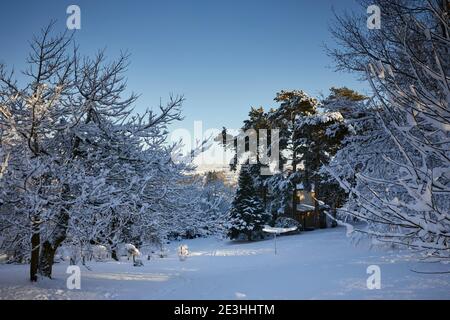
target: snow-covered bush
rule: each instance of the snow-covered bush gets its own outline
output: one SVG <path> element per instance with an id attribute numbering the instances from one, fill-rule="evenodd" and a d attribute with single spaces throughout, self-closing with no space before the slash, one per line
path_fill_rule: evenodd
<path id="1" fill-rule="evenodd" d="M 99 261 L 103 261 L 109 258 L 109 253 L 106 247 L 107 246 L 99 245 L 94 245 L 92 249 L 92 256 L 95 260 Z"/>
<path id="2" fill-rule="evenodd" d="M 178 256 L 180 260 L 181 261 L 185 261 L 187 258 L 189 254 L 189 250 L 187 245 L 185 244 L 183 244 L 179 246 L 177 252 L 178 252 Z"/>
<path id="3" fill-rule="evenodd" d="M 129 261 L 130 257 L 133 259 L 134 262 L 135 258 L 140 256 L 141 254 L 139 250 L 132 244 L 125 244 L 125 248 L 127 252 L 127 257 Z"/>
<path id="4" fill-rule="evenodd" d="M 281 228 L 288 228 L 297 227 L 298 232 L 302 227 L 301 225 L 297 220 L 287 217 L 279 217 L 275 220 L 274 227 Z"/>

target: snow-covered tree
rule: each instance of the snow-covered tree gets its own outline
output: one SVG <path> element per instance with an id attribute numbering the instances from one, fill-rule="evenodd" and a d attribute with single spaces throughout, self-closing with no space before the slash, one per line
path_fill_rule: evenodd
<path id="1" fill-rule="evenodd" d="M 356 135 L 356 140 L 344 148 L 336 158 L 329 170 L 351 194 L 353 207 L 344 208 L 348 214 L 367 222 L 368 228 L 360 231 L 374 236 L 381 241 L 405 245 L 418 250 L 427 256 L 448 260 L 450 256 L 450 170 L 450 86 L 450 42 L 449 9 L 447 1 L 376 1 L 385 17 L 382 29 L 370 35 L 358 27 L 354 19 L 340 18 L 341 28 L 335 32 L 339 40 L 349 44 L 351 40 L 359 46 L 344 46 L 345 55 L 342 50 L 335 55 L 341 66 L 364 66 L 366 76 L 375 94 L 371 104 L 375 117 L 371 117 Z M 361 165 L 354 167 L 354 180 L 349 179 L 337 170 L 338 166 L 347 164 L 339 161 L 344 153 L 356 157 Z M 368 40 L 372 37 L 379 37 L 379 43 L 375 45 Z M 359 152 L 366 153 L 365 158 L 358 156 Z M 350 28 L 356 32 L 349 33 Z"/>
<path id="2" fill-rule="evenodd" d="M 282 90 L 276 94 L 274 101 L 280 104 L 277 108 L 273 108 L 266 112 L 262 107 L 258 108 L 252 108 L 242 128 L 243 133 L 227 141 L 232 141 L 232 146 L 236 151 L 237 141 L 248 130 L 254 130 L 256 145 L 256 155 L 253 155 L 256 161 L 250 168 L 250 172 L 253 177 L 255 188 L 255 195 L 261 197 L 267 211 L 274 215 L 288 213 L 290 204 L 292 202 L 296 176 L 295 174 L 300 164 L 300 156 L 297 150 L 297 141 L 294 137 L 296 124 L 297 119 L 306 116 L 311 115 L 317 112 L 318 100 L 310 96 L 302 90 L 296 90 L 286 91 Z M 261 168 L 268 165 L 260 160 L 268 153 L 272 153 L 271 144 L 278 144 L 278 157 L 279 161 L 277 170 L 273 170 L 274 175 L 261 175 Z M 245 163 L 248 159 L 248 154 L 236 154 L 232 165 L 232 169 L 236 169 L 239 163 Z M 260 145 L 260 130 L 267 130 L 267 146 Z M 275 129 L 279 131 L 277 141 L 271 132 Z M 246 152 L 250 143 L 246 139 Z M 226 135 L 226 130 L 224 130 L 224 135 Z"/>
<path id="3" fill-rule="evenodd" d="M 19 87 L 13 73 L 9 73 L 4 65 L 0 65 L 0 151 L 8 157 L 8 166 L 2 172 L 2 187 L 0 195 L 0 228 L 3 238 L 2 247 L 14 258 L 30 262 L 30 278 L 35 282 L 38 273 L 50 278 L 55 252 L 63 242 L 72 244 L 81 251 L 95 244 L 108 245 L 114 256 L 118 242 L 134 239 L 144 241 L 157 239 L 161 242 L 174 234 L 185 235 L 196 230 L 202 214 L 198 189 L 186 174 L 193 169 L 189 163 L 175 163 L 172 159 L 173 146 L 166 145 L 168 124 L 181 119 L 181 105 L 184 97 L 171 97 L 167 104 L 159 106 L 159 114 L 147 108 L 141 115 L 134 111 L 137 95 L 124 96 L 126 89 L 125 74 L 128 64 L 126 54 L 109 63 L 102 51 L 93 58 L 81 58 L 76 51 L 71 55 L 68 50 L 72 40 L 64 34 L 53 36 L 51 24 L 31 41 L 31 53 L 28 60 L 29 68 L 25 73 L 29 81 L 25 87 Z"/>
<path id="4" fill-rule="evenodd" d="M 263 228 L 271 219 L 271 215 L 265 211 L 261 198 L 255 193 L 255 189 L 253 177 L 250 171 L 250 165 L 242 165 L 239 176 L 238 186 L 228 218 L 228 236 L 232 239 L 236 239 L 243 235 L 250 241 L 260 234 Z"/>
<path id="5" fill-rule="evenodd" d="M 280 158 L 281 158 L 280 164 L 282 171 L 281 175 L 276 175 L 270 178 L 267 184 L 272 187 L 273 192 L 270 195 L 271 203 L 281 203 L 279 210 L 287 215 L 290 206 L 294 210 L 296 203 L 295 187 L 300 181 L 300 170 L 303 166 L 300 149 L 302 142 L 298 137 L 298 127 L 297 122 L 304 118 L 314 115 L 318 112 L 319 101 L 302 90 L 282 90 L 276 94 L 275 101 L 280 103 L 279 107 L 271 109 L 268 116 L 272 127 L 280 130 L 279 139 Z M 276 188 L 283 193 L 277 192 Z"/>
<path id="6" fill-rule="evenodd" d="M 223 236 L 227 231 L 225 227 L 227 215 L 230 209 L 230 205 L 233 198 L 233 190 L 230 186 L 226 184 L 223 172 L 210 171 L 205 174 L 202 185 L 201 199 L 202 212 L 204 212 L 207 219 L 204 224 L 204 230 L 207 231 L 208 235 L 212 235 Z"/>
<path id="7" fill-rule="evenodd" d="M 294 194 L 295 186 L 301 182 L 311 191 L 312 184 L 316 186 L 316 196 L 325 197 L 324 202 L 333 206 L 337 206 L 337 199 L 343 195 L 339 192 L 329 192 L 333 189 L 339 189 L 335 182 L 325 181 L 324 174 L 319 172 L 322 165 L 328 162 L 338 149 L 341 141 L 347 130 L 344 124 L 342 115 L 337 111 L 319 109 L 319 101 L 300 90 L 278 92 L 274 100 L 280 103 L 279 107 L 273 108 L 266 112 L 261 108 L 251 110 L 248 119 L 244 121 L 243 130 L 275 129 L 279 130 L 279 155 L 280 161 L 279 172 L 271 176 L 261 176 L 260 171 L 260 162 L 251 166 L 250 171 L 256 187 L 255 194 L 261 196 L 264 202 L 266 210 L 275 217 L 280 214 L 288 214 L 296 204 L 296 198 Z M 355 95 L 354 99 L 361 98 L 347 88 L 332 89 L 335 95 Z M 257 148 L 256 160 L 259 160 L 261 149 Z M 234 166 L 240 160 L 236 156 Z"/>
<path id="8" fill-rule="evenodd" d="M 302 163 L 302 167 L 298 175 L 300 181 L 307 191 L 314 191 L 316 199 L 314 202 L 316 212 L 320 212 L 319 217 L 319 224 L 321 228 L 327 227 L 325 214 L 319 210 L 319 201 L 332 207 L 340 206 L 339 201 L 343 196 L 341 189 L 326 176 L 321 171 L 322 166 L 328 163 L 341 146 L 341 142 L 347 133 L 347 128 L 344 123 L 344 119 L 341 113 L 328 111 L 320 111 L 315 114 L 299 118 L 296 124 L 295 137 L 297 148 L 296 150 L 299 155 L 299 159 Z"/>
<path id="9" fill-rule="evenodd" d="M 302 90 L 296 90 L 286 91 L 282 90 L 276 94 L 275 101 L 281 104 L 280 106 L 271 110 L 268 115 L 272 128 L 276 128 L 280 130 L 279 149 L 282 150 L 282 160 L 280 165 L 287 165 L 292 168 L 292 172 L 295 173 L 299 164 L 301 162 L 298 150 L 298 141 L 295 136 L 298 119 L 316 114 L 319 101 Z"/>

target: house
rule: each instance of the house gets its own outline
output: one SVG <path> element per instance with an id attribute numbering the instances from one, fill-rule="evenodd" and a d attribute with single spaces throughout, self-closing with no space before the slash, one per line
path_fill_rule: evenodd
<path id="1" fill-rule="evenodd" d="M 320 215 L 323 214 L 320 210 L 320 207 L 318 203 L 316 203 L 314 187 L 312 191 L 307 191 L 301 183 L 296 185 L 296 187 L 293 198 L 294 203 L 292 212 L 293 218 L 299 222 L 302 226 L 304 230 L 313 230 L 320 227 Z"/>

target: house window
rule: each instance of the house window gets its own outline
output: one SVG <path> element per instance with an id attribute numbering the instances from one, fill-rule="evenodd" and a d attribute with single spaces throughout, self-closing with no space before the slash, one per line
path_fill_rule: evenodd
<path id="1" fill-rule="evenodd" d="M 313 192 L 309 192 L 304 190 L 300 190 L 298 191 L 297 192 L 297 202 L 300 204 L 304 204 L 314 206 L 314 201 L 315 193 Z"/>

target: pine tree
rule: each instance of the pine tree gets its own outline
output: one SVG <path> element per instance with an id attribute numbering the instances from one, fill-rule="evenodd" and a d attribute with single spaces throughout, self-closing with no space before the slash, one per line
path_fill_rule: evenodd
<path id="1" fill-rule="evenodd" d="M 237 191 L 230 211 L 228 225 L 228 236 L 232 239 L 237 239 L 241 234 L 246 236 L 249 241 L 253 240 L 256 235 L 261 232 L 264 225 L 268 223 L 270 219 L 270 215 L 265 210 L 261 198 L 255 194 L 255 188 L 249 165 L 243 165 L 240 172 Z"/>
<path id="2" fill-rule="evenodd" d="M 301 153 L 298 152 L 302 142 L 296 134 L 297 120 L 316 114 L 319 103 L 316 99 L 310 96 L 305 92 L 301 90 L 286 91 L 282 90 L 281 92 L 277 93 L 274 101 L 280 103 L 279 107 L 270 111 L 269 118 L 273 126 L 280 129 L 279 149 L 284 151 L 280 154 L 281 159 L 280 164 L 284 166 L 283 170 L 283 174 L 288 184 L 283 183 L 278 189 L 281 187 L 283 195 L 282 198 L 276 193 L 272 195 L 272 199 L 278 202 L 282 202 L 283 209 L 281 211 L 285 212 L 291 207 L 293 211 L 296 206 L 295 187 L 300 181 Z M 280 179 L 274 176 L 275 181 Z"/>
<path id="3" fill-rule="evenodd" d="M 344 196 L 338 189 L 338 185 L 334 182 L 329 182 L 330 179 L 320 173 L 322 166 L 328 163 L 335 153 L 339 150 L 342 140 L 347 133 L 347 128 L 345 125 L 343 116 L 338 112 L 321 112 L 316 114 L 300 118 L 297 122 L 294 137 L 297 146 L 296 150 L 300 155 L 299 159 L 303 165 L 300 176 L 302 183 L 308 191 L 314 191 L 317 199 L 333 207 L 337 205 L 336 201 Z M 326 225 L 325 215 L 321 211 L 320 216 L 320 227 L 325 229 Z M 319 202 L 315 200 L 315 211 L 319 213 Z"/>

